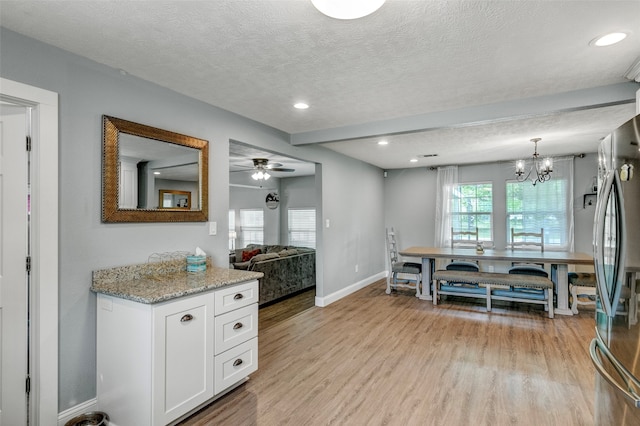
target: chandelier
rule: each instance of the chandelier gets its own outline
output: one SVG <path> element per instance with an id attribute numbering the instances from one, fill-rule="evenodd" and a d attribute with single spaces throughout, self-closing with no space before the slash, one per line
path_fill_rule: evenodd
<path id="1" fill-rule="evenodd" d="M 518 181 L 521 182 L 528 180 L 530 180 L 534 186 L 539 182 L 544 182 L 551 179 L 551 174 L 553 171 L 553 160 L 549 157 L 541 159 L 537 150 L 537 145 L 541 138 L 534 138 L 529 141 L 534 142 L 534 152 L 530 162 L 523 160 L 518 160 L 516 163 L 516 169 L 515 173 Z M 528 173 L 524 173 L 528 167 Z"/>

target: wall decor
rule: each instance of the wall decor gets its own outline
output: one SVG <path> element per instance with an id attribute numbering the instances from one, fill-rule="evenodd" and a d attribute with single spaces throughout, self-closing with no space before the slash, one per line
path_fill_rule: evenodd
<path id="1" fill-rule="evenodd" d="M 265 201 L 267 208 L 271 209 L 275 209 L 278 207 L 279 203 L 279 196 L 276 192 L 272 192 L 268 194 L 267 195 Z"/>
<path id="2" fill-rule="evenodd" d="M 208 220 L 208 141 L 105 115 L 103 119 L 102 209 L 102 221 L 106 223 L 137 222 L 204 222 Z M 171 197 L 174 207 L 166 209 L 160 190 L 179 196 Z"/>

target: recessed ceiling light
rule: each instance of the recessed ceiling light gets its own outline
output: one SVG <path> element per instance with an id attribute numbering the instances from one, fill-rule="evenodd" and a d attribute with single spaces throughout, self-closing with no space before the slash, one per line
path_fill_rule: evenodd
<path id="1" fill-rule="evenodd" d="M 610 33 L 596 38 L 591 41 L 590 44 L 597 47 L 603 47 L 612 45 L 617 43 L 621 41 L 627 37 L 627 34 L 622 32 L 613 32 L 615 33 Z"/>
<path id="2" fill-rule="evenodd" d="M 409 162 L 413 163 L 418 162 L 418 159 L 414 158 L 413 158 L 409 160 L 411 161 Z"/>
<path id="3" fill-rule="evenodd" d="M 156 171 L 152 174 L 156 175 L 160 175 L 162 173 L 157 171 Z"/>
<path id="4" fill-rule="evenodd" d="M 388 145 L 389 142 L 386 140 L 380 140 L 379 142 L 378 140 L 378 145 Z"/>
<path id="5" fill-rule="evenodd" d="M 309 107 L 309 105 L 303 102 L 299 102 L 294 104 L 294 108 L 299 109 L 308 109 Z"/>
<path id="6" fill-rule="evenodd" d="M 332 18 L 344 20 L 357 19 L 368 15 L 376 11 L 384 4 L 385 0 L 311 0 L 312 4 L 322 13 Z"/>

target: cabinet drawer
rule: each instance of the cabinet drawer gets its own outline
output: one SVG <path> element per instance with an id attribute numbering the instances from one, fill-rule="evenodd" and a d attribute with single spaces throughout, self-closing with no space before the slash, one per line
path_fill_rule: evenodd
<path id="1" fill-rule="evenodd" d="M 254 302 L 253 304 L 227 313 L 216 317 L 214 329 L 215 337 L 215 356 L 237 345 L 257 336 L 258 322 L 258 305 Z"/>
<path id="2" fill-rule="evenodd" d="M 258 369 L 258 339 L 256 337 L 229 350 L 215 357 L 214 361 L 215 367 L 214 390 L 216 395 L 246 377 Z"/>
<path id="3" fill-rule="evenodd" d="M 247 282 L 228 287 L 225 287 L 216 291 L 215 300 L 215 314 L 218 315 L 258 302 L 258 280 Z"/>

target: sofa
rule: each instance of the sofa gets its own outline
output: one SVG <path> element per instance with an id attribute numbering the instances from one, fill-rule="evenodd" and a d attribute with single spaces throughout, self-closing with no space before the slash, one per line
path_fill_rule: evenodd
<path id="1" fill-rule="evenodd" d="M 231 266 L 236 269 L 240 269 L 264 273 L 264 277 L 259 280 L 259 305 L 264 305 L 294 294 L 300 291 L 314 287 L 316 283 L 316 275 L 315 250 L 301 247 L 277 245 L 261 245 L 251 244 L 244 248 L 236 250 L 232 260 Z"/>

